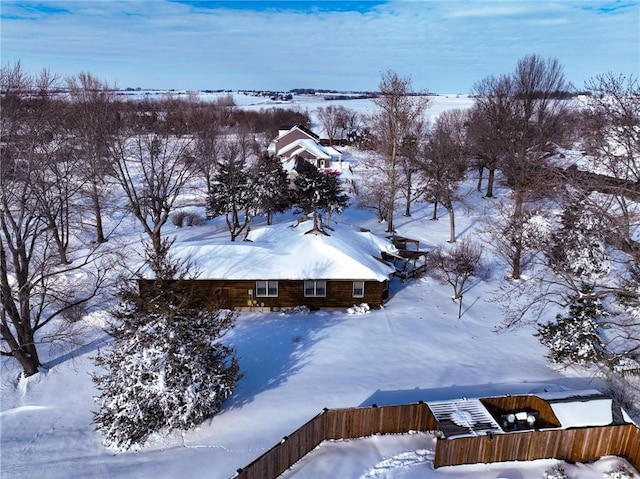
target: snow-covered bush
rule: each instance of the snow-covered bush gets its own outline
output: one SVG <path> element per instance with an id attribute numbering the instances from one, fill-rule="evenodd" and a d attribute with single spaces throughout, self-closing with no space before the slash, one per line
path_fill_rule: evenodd
<path id="1" fill-rule="evenodd" d="M 544 479 L 569 479 L 569 477 L 566 473 L 562 465 L 557 465 L 552 467 L 544 472 Z"/>
<path id="2" fill-rule="evenodd" d="M 172 213 L 171 212 L 170 219 L 172 224 L 177 227 L 182 227 L 187 213 L 188 212 L 180 210 Z"/>
<path id="3" fill-rule="evenodd" d="M 366 303 L 362 303 L 358 305 L 355 305 L 347 309 L 347 313 L 350 314 L 365 314 L 369 312 L 370 312 L 370 306 Z"/>
<path id="4" fill-rule="evenodd" d="M 613 470 L 605 473 L 604 476 L 605 479 L 635 479 L 637 476 L 627 468 L 623 465 L 622 465 Z"/>
<path id="5" fill-rule="evenodd" d="M 569 308 L 569 312 L 567 316 L 558 315 L 555 322 L 539 325 L 537 335 L 541 343 L 549 349 L 548 357 L 552 362 L 560 364 L 564 363 L 585 365 L 597 363 L 604 357 L 604 346 L 598 330 L 598 319 L 607 315 L 599 299 L 593 297 L 593 287 L 584 284 L 581 291 L 573 300 Z"/>
<path id="6" fill-rule="evenodd" d="M 235 323 L 235 313 L 225 310 L 190 309 L 176 303 L 155 298 L 148 302 L 127 303 L 113 313 L 117 322 L 109 332 L 115 339 L 110 349 L 95 358 L 96 364 L 104 369 L 104 373 L 94 375 L 93 380 L 100 394 L 96 399 L 100 410 L 93 415 L 97 428 L 103 432 L 105 445 L 119 451 L 142 445 L 152 433 L 191 428 L 217 413 L 221 404 L 231 394 L 237 380 L 241 377 L 233 349 L 219 340 Z"/>
<path id="7" fill-rule="evenodd" d="M 198 214 L 194 212 L 188 212 L 185 216 L 184 220 L 184 224 L 187 226 L 199 226 L 203 224 L 205 220 L 203 217 Z"/>
<path id="8" fill-rule="evenodd" d="M 290 308 L 282 308 L 281 311 L 282 314 L 309 314 L 311 311 L 309 307 L 305 305 L 300 305 Z"/>

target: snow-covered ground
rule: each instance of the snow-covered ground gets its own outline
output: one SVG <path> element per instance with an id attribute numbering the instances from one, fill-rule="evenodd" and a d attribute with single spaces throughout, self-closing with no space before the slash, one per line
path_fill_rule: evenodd
<path id="1" fill-rule="evenodd" d="M 428 277 L 403 283 L 395 278 L 391 285 L 391 298 L 383 309 L 355 315 L 344 311 L 300 313 L 242 313 L 227 340 L 236 347 L 244 377 L 219 414 L 193 431 L 154 437 L 141 451 L 115 454 L 101 446 L 101 437 L 92 424 L 93 398 L 97 393 L 91 382 L 92 357 L 109 343 L 102 329 L 106 313 L 97 311 L 84 320 L 87 326 L 86 344 L 68 353 L 44 349 L 41 356 L 47 367 L 39 374 L 22 381 L 15 360 L 1 359 L 0 472 L 3 478 L 191 478 L 226 479 L 324 409 L 437 400 L 570 389 L 603 389 L 603 381 L 582 370 L 553 370 L 546 362 L 543 349 L 527 327 L 499 335 L 493 330 L 503 317 L 493 298 L 507 271 L 493 258 L 488 244 L 485 250 L 490 272 L 486 279 L 473 281 L 465 292 L 461 319 L 450 287 Z M 433 438 L 426 434 L 379 436 L 359 440 L 326 442 L 282 476 L 288 478 L 332 478 L 349 479 L 380 478 L 414 479 L 437 478 L 474 479 L 481 477 L 523 479 L 540 478 L 557 460 L 449 467 L 433 470 Z M 433 206 L 418 203 L 411 217 L 396 216 L 397 233 L 420 240 L 422 248 L 431 248 L 448 240 L 448 217 L 429 222 Z M 472 187 L 465 206 L 460 206 L 456 215 L 459 237 L 477 238 L 496 200 L 483 199 Z M 178 242 L 201 238 L 229 240 L 223 219 L 195 227 L 176 229 L 167 225 L 165 232 L 176 235 Z M 601 479 L 622 460 L 610 457 L 589 465 L 565 465 L 570 478 Z M 351 208 L 331 220 L 364 227 L 383 235 L 384 227 L 371 212 Z M 135 246 L 141 234 L 133 230 L 127 239 Z M 281 222 L 292 220 L 289 214 L 275 218 Z"/>

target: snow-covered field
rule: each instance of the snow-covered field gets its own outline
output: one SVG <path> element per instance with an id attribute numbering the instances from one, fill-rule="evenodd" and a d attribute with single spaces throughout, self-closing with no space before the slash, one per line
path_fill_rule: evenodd
<path id="1" fill-rule="evenodd" d="M 15 360 L 1 359 L 0 474 L 4 478 L 191 478 L 226 479 L 325 408 L 337 408 L 496 395 L 570 389 L 603 389 L 603 381 L 582 370 L 553 370 L 546 362 L 543 349 L 527 327 L 499 335 L 493 330 L 503 318 L 493 295 L 507 272 L 492 255 L 488 244 L 485 250 L 490 272 L 484 281 L 473 281 L 464 295 L 462 318 L 458 319 L 458 306 L 451 299 L 451 288 L 428 277 L 403 283 L 393 279 L 390 299 L 384 308 L 364 314 L 350 314 L 346 311 L 299 313 L 242 313 L 228 340 L 236 347 L 244 377 L 219 414 L 193 431 L 154 437 L 141 451 L 116 454 L 104 448 L 92 422 L 94 388 L 89 374 L 94 370 L 91 359 L 100 348 L 108 347 L 108 339 L 101 329 L 106 313 L 98 311 L 86 318 L 87 342 L 70 353 L 42 350 L 46 368 L 39 374 L 22 381 Z M 452 467 L 433 470 L 433 438 L 426 434 L 379 436 L 359 440 L 326 442 L 282 476 L 288 478 L 327 478 L 354 479 L 377 478 L 417 479 L 434 478 L 467 479 L 483 478 L 542 479 L 555 460 Z M 448 217 L 429 222 L 432 205 L 417 204 L 411 217 L 396 216 L 398 234 L 419 239 L 423 248 L 431 248 L 448 240 Z M 457 212 L 458 236 L 479 239 L 478 232 L 484 225 L 495 201 L 484 199 L 474 190 Z M 180 230 L 167 225 L 166 233 L 177 236 L 178 242 L 200 237 L 229 239 L 223 219 Z M 599 479 L 623 460 L 607 458 L 590 465 L 565 465 L 569 478 Z M 384 227 L 371 212 L 351 208 L 331 220 L 361 226 L 383 235 Z M 140 232 L 130 230 L 128 242 L 139 244 Z M 282 215 L 276 221 L 291 221 L 291 215 Z"/>

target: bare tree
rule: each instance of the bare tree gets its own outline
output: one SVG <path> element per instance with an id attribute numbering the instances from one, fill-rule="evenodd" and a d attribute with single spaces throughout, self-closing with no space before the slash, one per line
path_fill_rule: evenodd
<path id="1" fill-rule="evenodd" d="M 418 171 L 417 162 L 424 145 L 427 134 L 426 121 L 421 120 L 414 122 L 410 131 L 401 142 L 399 158 L 400 170 L 399 189 L 403 190 L 405 202 L 405 211 L 404 216 L 408 217 L 411 216 L 411 206 L 413 202 L 419 198 L 423 192 L 423 188 L 416 185 L 420 184 L 419 178 L 416 174 Z"/>
<path id="2" fill-rule="evenodd" d="M 385 174 L 388 203 L 387 208 L 387 232 L 395 232 L 393 221 L 396 196 L 398 192 L 398 174 L 397 170 L 402 141 L 407 137 L 414 123 L 421 120 L 429 104 L 429 97 L 422 95 L 416 95 L 413 91 L 409 77 L 399 77 L 396 72 L 389 70 L 383 73 L 379 86 L 380 94 L 373 100 L 378 109 L 372 116 L 369 121 L 373 139 L 373 147 L 386 161 Z"/>
<path id="3" fill-rule="evenodd" d="M 193 160 L 193 166 L 199 176 L 205 180 L 207 196 L 212 195 L 214 188 L 214 181 L 217 165 L 220 161 L 225 142 L 225 131 L 220 123 L 220 115 L 216 108 L 206 105 L 204 105 L 196 109 L 193 120 L 193 126 L 195 133 L 194 137 Z"/>
<path id="4" fill-rule="evenodd" d="M 70 263 L 68 256 L 68 250 L 73 233 L 73 229 L 78 227 L 80 223 L 80 197 L 79 193 L 83 185 L 81 173 L 83 166 L 74 155 L 70 145 L 60 145 L 59 142 L 65 143 L 69 140 L 65 138 L 52 142 L 56 145 L 41 145 L 40 152 L 45 152 L 40 157 L 37 165 L 29 169 L 29 179 L 33 193 L 38 202 L 39 214 L 47 221 L 53 243 L 56 245 L 60 263 L 65 264 Z"/>
<path id="5" fill-rule="evenodd" d="M 72 151 L 82 163 L 81 173 L 83 178 L 83 191 L 89 200 L 96 232 L 96 243 L 104 243 L 107 239 L 103 224 L 103 216 L 104 210 L 110 196 L 111 184 L 107 179 L 112 165 L 107 142 L 113 138 L 113 134 L 118 125 L 118 114 L 114 91 L 112 87 L 89 73 L 83 72 L 77 75 L 66 79 L 71 106 L 70 111 L 71 129 L 73 133 L 75 147 Z"/>
<path id="6" fill-rule="evenodd" d="M 468 145 L 471 153 L 475 159 L 479 174 L 477 190 L 481 192 L 484 168 L 488 170 L 485 198 L 492 198 L 495 178 L 495 172 L 505 148 L 504 143 L 509 140 L 504 135 L 509 117 L 507 105 L 510 99 L 509 97 L 499 96 L 492 101 L 478 102 L 471 108 L 468 120 Z M 492 83 L 496 81 L 493 76 L 485 79 L 474 88 L 481 95 L 489 95 L 498 87 Z"/>
<path id="7" fill-rule="evenodd" d="M 610 181 L 607 190 L 615 204 L 615 208 L 609 208 L 607 212 L 613 223 L 612 233 L 619 237 L 620 243 L 630 250 L 637 250 L 634 227 L 639 217 L 635 187 L 640 180 L 640 86 L 636 78 L 608 73 L 589 80 L 585 85 L 588 95 L 584 113 L 585 124 L 583 130 L 584 148 L 593 162 L 593 168 L 619 181 L 614 182 Z"/>
<path id="8" fill-rule="evenodd" d="M 51 117 L 59 116 L 58 104 L 52 97 L 57 89 L 57 79 L 45 71 L 38 76 L 28 76 L 18 65 L 2 67 L 1 76 L 3 113 L 2 118 L 0 157 L 0 331 L 2 342 L 0 354 L 14 357 L 20 364 L 26 377 L 37 373 L 41 364 L 37 346 L 44 342 L 72 342 L 74 325 L 70 319 L 71 313 L 91 301 L 104 284 L 106 267 L 100 264 L 101 253 L 80 243 L 69 235 L 65 240 L 65 253 L 73 263 L 61 262 L 59 247 L 54 236 L 60 232 L 52 223 L 50 215 L 53 210 L 43 210 L 44 200 L 41 180 L 50 176 L 44 173 L 52 165 L 43 162 L 43 152 L 47 151 L 55 137 L 51 128 Z M 57 166 L 55 156 L 51 161 Z"/>
<path id="9" fill-rule="evenodd" d="M 194 174 L 190 160 L 192 139 L 162 119 L 178 112 L 160 110 L 163 105 L 159 103 L 146 105 L 144 110 L 136 111 L 134 115 L 135 125 L 125 125 L 114 139 L 110 147 L 114 162 L 113 175 L 124 192 L 131 212 L 136 217 L 151 241 L 155 251 L 160 252 L 162 248 L 162 228 L 166 223 L 181 194 L 185 192 Z M 169 107 L 180 108 L 179 104 L 173 103 Z M 147 131 L 139 131 L 142 126 Z"/>
<path id="10" fill-rule="evenodd" d="M 434 201 L 434 219 L 436 219 L 436 210 L 438 203 L 442 204 L 448 212 L 450 220 L 450 233 L 449 242 L 456 242 L 454 202 L 459 199 L 458 190 L 459 183 L 465 176 L 469 163 L 466 151 L 466 114 L 460 110 L 453 110 L 441 113 L 438 117 L 423 151 L 423 155 L 415 161 L 427 181 L 426 192 Z"/>
<path id="11" fill-rule="evenodd" d="M 363 136 L 364 122 L 363 115 L 357 111 L 349 108 L 343 108 L 340 112 L 339 126 L 343 136 L 345 138 L 349 145 L 359 146 Z"/>
<path id="12" fill-rule="evenodd" d="M 503 153 L 501 157 L 501 168 L 514 192 L 514 205 L 512 215 L 512 226 L 517 229 L 522 223 L 525 202 L 533 193 L 550 192 L 554 170 L 549 167 L 547 159 L 551 150 L 562 141 L 565 130 L 563 125 L 569 106 L 559 93 L 570 89 L 564 78 L 563 68 L 555 58 L 543 59 L 535 55 L 529 55 L 518 61 L 515 71 L 510 75 L 504 75 L 497 79 L 484 80 L 476 87 L 478 108 L 485 112 L 494 112 L 499 122 L 499 134 L 497 138 Z M 519 280 L 521 272 L 521 257 L 523 246 L 520 241 L 521 236 L 515 235 L 515 241 L 511 277 Z"/>
<path id="13" fill-rule="evenodd" d="M 362 162 L 365 167 L 364 173 L 358 175 L 356 192 L 358 207 L 367 209 L 374 210 L 380 223 L 388 217 L 388 195 L 386 191 L 386 181 L 384 173 L 386 166 L 385 160 L 376 155 L 370 155 Z"/>
<path id="14" fill-rule="evenodd" d="M 335 140 L 345 140 L 350 132 L 357 132 L 361 126 L 358 112 L 349 109 L 341 105 L 330 105 L 326 107 L 319 107 L 317 110 L 317 115 L 326 133 L 331 145 L 333 145 Z"/>
<path id="15" fill-rule="evenodd" d="M 477 276 L 481 270 L 481 263 L 482 249 L 480 245 L 465 239 L 453 246 L 445 249 L 441 247 L 433 251 L 429 257 L 429 261 L 435 269 L 434 274 L 441 280 L 451 285 L 453 289 L 453 301 L 458 301 L 458 319 L 462 314 L 462 300 L 465 287 L 472 276 Z"/>

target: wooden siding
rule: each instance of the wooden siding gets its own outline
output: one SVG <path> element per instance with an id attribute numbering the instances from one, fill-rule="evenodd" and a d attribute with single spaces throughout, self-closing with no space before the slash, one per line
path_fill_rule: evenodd
<path id="1" fill-rule="evenodd" d="M 561 426 L 549 403 L 536 396 L 530 395 L 515 395 L 509 396 L 482 398 L 480 400 L 498 423 L 501 424 L 501 415 L 514 412 L 523 411 L 537 411 L 539 416 L 536 422 L 536 428 L 541 429 L 557 427 Z"/>
<path id="2" fill-rule="evenodd" d="M 639 465 L 640 454 L 638 446 L 640 442 L 640 429 L 634 425 L 591 427 L 538 431 L 530 431 L 449 439 L 441 439 L 437 440 L 434 464 L 435 468 L 453 465 L 512 461 L 527 461 L 539 459 L 552 458 L 574 462 L 587 462 L 596 460 L 603 456 L 609 455 L 626 457 L 637 469 Z"/>
<path id="3" fill-rule="evenodd" d="M 195 302 L 204 303 L 222 297 L 228 298 L 228 305 L 220 306 L 232 308 L 243 308 L 249 306 L 249 290 L 253 291 L 254 306 L 276 309 L 287 308 L 304 305 L 312 309 L 339 309 L 351 307 L 355 304 L 366 303 L 375 308 L 379 308 L 385 298 L 385 282 L 365 281 L 364 297 L 358 298 L 353 297 L 353 281 L 327 280 L 326 285 L 327 289 L 325 297 L 304 297 L 304 281 L 278 280 L 278 297 L 256 297 L 256 281 L 252 280 L 241 281 L 201 280 L 185 281 L 191 289 Z M 151 281 L 141 283 L 141 289 L 144 289 L 144 284 L 151 284 Z"/>

